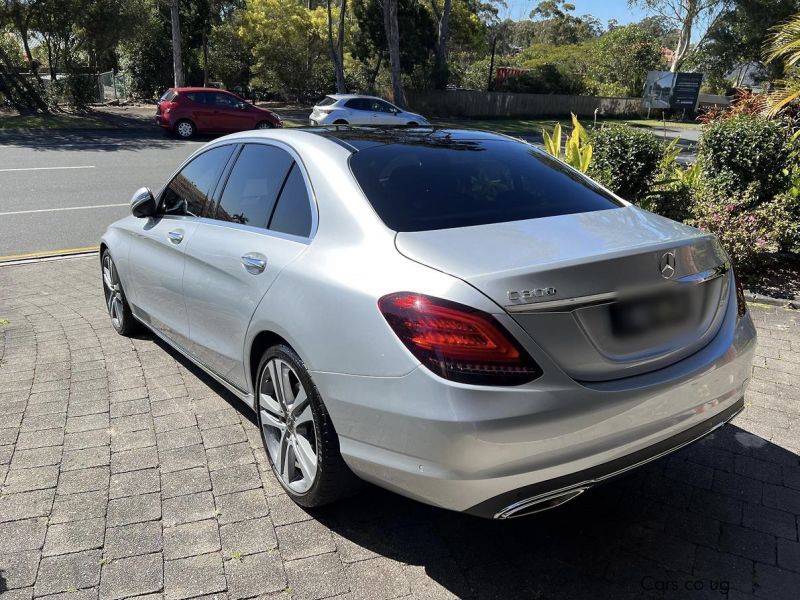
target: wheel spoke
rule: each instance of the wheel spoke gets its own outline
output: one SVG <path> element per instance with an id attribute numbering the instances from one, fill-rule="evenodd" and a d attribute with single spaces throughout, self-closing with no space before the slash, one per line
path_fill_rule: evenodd
<path id="1" fill-rule="evenodd" d="M 282 385 L 281 376 L 280 378 L 281 364 L 276 360 L 272 360 L 267 365 L 275 396 L 275 399 L 284 411 L 286 406 L 286 402 Z"/>
<path id="2" fill-rule="evenodd" d="M 295 420 L 295 425 L 298 426 L 313 422 L 313 414 L 311 406 L 309 402 L 306 402 L 304 407 L 298 414 L 296 413 L 294 418 Z"/>
<path id="3" fill-rule="evenodd" d="M 285 419 L 285 413 L 281 405 L 270 395 L 262 391 L 259 395 L 261 409 L 267 411 L 279 419 L 282 423 Z"/>
<path id="4" fill-rule="evenodd" d="M 122 313 L 121 300 L 118 295 L 114 295 L 113 303 L 112 308 L 112 318 L 115 318 L 118 322 L 122 322 Z"/>
<path id="5" fill-rule="evenodd" d="M 284 434 L 281 444 L 282 451 L 281 456 L 281 474 L 284 481 L 287 485 L 291 482 L 294 475 L 295 467 L 295 459 L 293 447 L 289 440 L 288 435 Z"/>
<path id="6" fill-rule="evenodd" d="M 295 400 L 295 397 L 292 389 L 290 376 L 292 372 L 290 368 L 287 364 L 280 362 L 279 365 L 281 391 L 284 403 L 284 404 L 290 410 Z"/>
<path id="7" fill-rule="evenodd" d="M 107 303 L 107 308 L 109 312 L 109 313 L 113 318 L 113 305 L 115 297 L 115 293 L 111 290 L 110 290 L 106 301 Z"/>
<path id="8" fill-rule="evenodd" d="M 269 426 L 279 430 L 282 435 L 285 430 L 286 426 L 280 419 L 270 412 L 271 411 L 262 406 L 262 410 L 260 412 L 262 420 L 262 425 Z"/>
<path id="9" fill-rule="evenodd" d="M 300 414 L 303 413 L 310 404 L 310 401 L 304 389 L 301 384 L 299 390 L 290 408 L 293 416 L 297 421 Z"/>
<path id="10" fill-rule="evenodd" d="M 309 441 L 304 437 L 300 435 L 296 435 L 295 442 L 293 446 L 299 467 L 306 480 L 307 478 L 310 485 L 316 475 L 317 465 L 317 457 Z"/>
<path id="11" fill-rule="evenodd" d="M 113 284 L 111 280 L 111 275 L 107 264 L 103 270 L 103 277 L 104 283 L 106 287 L 109 291 L 113 291 Z"/>

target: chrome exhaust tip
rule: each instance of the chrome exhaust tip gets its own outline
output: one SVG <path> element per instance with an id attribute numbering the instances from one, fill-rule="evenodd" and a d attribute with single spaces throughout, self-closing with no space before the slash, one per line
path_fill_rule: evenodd
<path id="1" fill-rule="evenodd" d="M 506 507 L 494 515 L 493 519 L 504 519 L 515 518 L 529 515 L 551 509 L 559 506 L 577 497 L 589 488 L 589 486 L 585 486 L 538 496 L 519 501 Z"/>

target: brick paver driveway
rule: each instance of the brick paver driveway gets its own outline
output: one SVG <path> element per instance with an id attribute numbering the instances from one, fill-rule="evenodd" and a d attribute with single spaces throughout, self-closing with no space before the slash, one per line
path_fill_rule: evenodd
<path id="1" fill-rule="evenodd" d="M 48 596 L 75 600 L 152 595 L 170 600 L 195 597 L 414 598 L 721 598 L 800 598 L 800 463 L 800 329 L 797 312 L 752 307 L 760 331 L 760 349 L 746 412 L 712 437 L 629 476 L 598 488 L 559 510 L 512 522 L 490 522 L 434 509 L 370 487 L 350 501 L 310 513 L 293 506 L 270 473 L 256 428 L 248 411 L 197 370 L 148 335 L 131 341 L 113 332 L 103 306 L 98 260 L 92 257 L 0 269 L 0 339 L 0 592 L 3 600 Z"/>

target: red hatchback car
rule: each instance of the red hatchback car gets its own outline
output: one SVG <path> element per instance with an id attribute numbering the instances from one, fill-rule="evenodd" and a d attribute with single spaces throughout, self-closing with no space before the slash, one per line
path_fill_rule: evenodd
<path id="1" fill-rule="evenodd" d="M 185 88 L 170 88 L 162 96 L 157 103 L 156 121 L 158 125 L 182 138 L 191 138 L 196 132 L 211 133 L 226 133 L 257 129 L 264 129 L 282 127 L 281 117 L 271 111 L 255 107 L 231 92 L 210 88 L 187 87 Z"/>

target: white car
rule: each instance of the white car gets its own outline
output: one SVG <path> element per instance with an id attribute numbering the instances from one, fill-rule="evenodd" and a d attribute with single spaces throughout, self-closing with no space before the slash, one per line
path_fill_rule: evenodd
<path id="1" fill-rule="evenodd" d="M 333 94 L 325 97 L 314 107 L 309 119 L 312 125 L 349 124 L 357 125 L 424 126 L 430 125 L 429 121 L 421 115 L 405 111 L 390 103 L 377 97 L 347 94 Z"/>

